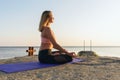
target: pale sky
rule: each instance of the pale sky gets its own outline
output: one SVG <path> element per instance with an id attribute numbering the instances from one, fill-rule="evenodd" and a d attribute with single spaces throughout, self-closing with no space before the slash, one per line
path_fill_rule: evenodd
<path id="1" fill-rule="evenodd" d="M 120 35 L 119 37 L 120 31 L 120 4 L 120 0 L 0 0 L 0 46 L 39 46 L 40 44 L 40 32 L 38 32 L 38 28 L 41 15 L 44 10 L 51 10 L 53 13 L 55 19 L 53 24 L 51 26 L 54 32 L 57 39 L 57 42 L 62 46 L 82 46 L 83 44 L 83 40 L 86 40 L 86 45 L 89 45 L 89 41 L 92 40 L 93 44 L 93 46 L 120 46 Z"/>

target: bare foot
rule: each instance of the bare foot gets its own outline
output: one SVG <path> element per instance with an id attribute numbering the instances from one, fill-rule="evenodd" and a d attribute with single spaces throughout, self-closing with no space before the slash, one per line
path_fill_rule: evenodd
<path id="1" fill-rule="evenodd" d="M 52 56 L 60 55 L 60 53 L 55 53 L 51 55 L 54 55 Z"/>

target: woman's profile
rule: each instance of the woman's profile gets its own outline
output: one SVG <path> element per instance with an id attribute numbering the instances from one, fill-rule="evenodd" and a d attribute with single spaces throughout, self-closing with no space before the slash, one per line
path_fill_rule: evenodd
<path id="1" fill-rule="evenodd" d="M 60 46 L 56 41 L 54 33 L 51 28 L 50 25 L 51 27 L 51 23 L 53 23 L 54 18 L 52 12 L 50 11 L 44 11 L 42 14 L 39 26 L 39 30 L 41 33 L 41 37 L 40 35 L 41 39 L 41 44 L 38 56 L 39 61 L 42 63 L 46 63 L 57 64 L 66 63 L 72 61 L 72 58 L 76 56 L 74 52 L 69 52 Z M 52 50 L 53 48 L 59 50 L 57 51 L 52 52 Z"/>

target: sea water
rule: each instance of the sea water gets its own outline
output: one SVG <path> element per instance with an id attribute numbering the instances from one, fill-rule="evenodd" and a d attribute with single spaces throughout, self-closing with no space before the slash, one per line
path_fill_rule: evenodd
<path id="1" fill-rule="evenodd" d="M 85 47 L 85 48 L 82 46 L 64 46 L 62 47 L 69 51 L 75 52 L 76 54 L 81 51 L 86 50 L 87 51 L 91 50 L 95 52 L 100 56 L 105 56 L 116 57 L 120 57 L 120 46 L 94 46 L 91 48 L 88 46 Z M 29 54 L 25 51 L 28 50 L 28 46 L 0 46 L 0 59 L 6 59 L 16 57 L 20 57 L 28 55 Z M 39 47 L 40 46 L 33 46 L 36 51 L 35 53 L 34 51 L 34 55 L 38 55 Z M 54 48 L 53 51 L 55 50 Z"/>

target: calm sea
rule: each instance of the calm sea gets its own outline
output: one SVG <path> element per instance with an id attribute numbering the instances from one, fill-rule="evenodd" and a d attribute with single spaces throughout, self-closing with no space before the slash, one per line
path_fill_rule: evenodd
<path id="1" fill-rule="evenodd" d="M 0 59 L 6 59 L 15 57 L 19 57 L 28 55 L 29 54 L 25 51 L 29 48 L 26 46 L 8 46 L 10 47 L 6 46 L 2 47 L 4 46 L 0 46 Z M 120 57 L 120 46 L 93 46 L 92 49 L 92 51 L 96 52 L 96 54 L 98 54 L 100 56 L 107 56 L 116 57 Z M 80 46 L 62 46 L 69 51 L 73 51 L 77 53 L 80 51 L 83 51 L 84 49 L 84 47 Z M 33 53 L 37 55 L 39 50 L 39 46 L 34 46 L 34 50 L 35 48 L 36 52 Z M 86 46 L 85 50 L 90 50 L 90 47 L 88 46 Z"/>

